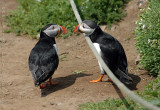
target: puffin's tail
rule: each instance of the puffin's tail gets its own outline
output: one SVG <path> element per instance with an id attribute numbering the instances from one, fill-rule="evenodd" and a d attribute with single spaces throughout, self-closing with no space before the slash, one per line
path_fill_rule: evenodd
<path id="1" fill-rule="evenodd" d="M 133 82 L 132 78 L 127 75 L 129 74 L 126 74 L 122 71 L 119 69 L 115 72 L 115 74 L 121 82 L 125 84 L 126 85 L 132 85 L 133 83 Z"/>
<path id="2" fill-rule="evenodd" d="M 41 68 L 38 67 L 37 71 L 33 73 L 32 74 L 35 86 L 38 86 L 42 83 L 40 77 L 41 77 L 43 73 L 41 69 Z"/>

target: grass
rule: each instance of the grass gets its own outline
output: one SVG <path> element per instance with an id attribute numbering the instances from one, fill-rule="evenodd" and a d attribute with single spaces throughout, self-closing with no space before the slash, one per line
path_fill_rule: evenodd
<path id="1" fill-rule="evenodd" d="M 45 25 L 49 23 L 56 23 L 56 24 L 64 26 L 68 31 L 68 33 L 62 36 L 61 37 L 65 38 L 73 34 L 73 30 L 77 24 L 78 24 L 70 4 L 69 0 L 41 0 L 41 2 L 37 2 L 36 0 L 17 0 L 18 4 L 19 4 L 16 10 L 13 11 L 6 17 L 7 21 L 6 19 L 7 24 L 10 28 L 7 32 L 13 32 L 17 34 L 15 35 L 25 35 L 28 37 L 36 38 L 36 36 Z M 126 14 L 123 10 L 124 6 L 124 5 L 128 0 L 115 0 L 117 1 L 111 0 L 112 1 L 106 0 L 98 0 L 98 4 L 93 0 L 75 0 L 76 3 L 78 8 L 78 9 L 82 10 L 80 12 L 82 19 L 82 20 L 89 19 L 93 20 L 99 24 L 104 24 L 111 25 L 112 23 L 116 23 L 122 19 Z M 104 7 L 101 6 L 103 5 Z"/>
<path id="2" fill-rule="evenodd" d="M 83 70 L 75 70 L 74 73 L 76 74 L 80 74 L 84 72 Z"/>

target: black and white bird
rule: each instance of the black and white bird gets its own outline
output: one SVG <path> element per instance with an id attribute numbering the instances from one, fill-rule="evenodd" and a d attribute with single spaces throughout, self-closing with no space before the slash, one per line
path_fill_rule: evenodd
<path id="1" fill-rule="evenodd" d="M 84 20 L 81 24 L 77 25 L 75 29 L 74 28 L 74 32 L 79 32 L 84 33 L 88 36 L 89 36 L 95 47 L 97 51 L 102 58 L 106 64 L 118 79 L 123 83 L 127 85 L 128 85 L 132 84 L 132 80 L 131 77 L 128 76 L 127 61 L 126 55 L 124 50 L 122 46 L 119 41 L 107 33 L 103 32 L 99 26 L 94 21 L 90 20 Z M 98 61 L 101 72 L 101 75 L 99 79 L 97 80 L 89 81 L 92 82 L 92 83 L 101 81 L 105 73 L 106 75 L 106 73 L 99 62 Z M 110 78 L 108 81 L 112 81 Z"/>
<path id="2" fill-rule="evenodd" d="M 36 45 L 33 48 L 30 53 L 29 60 L 29 70 L 31 71 L 35 86 L 37 86 L 42 89 L 46 87 L 48 83 L 49 84 L 56 84 L 59 82 L 52 82 L 52 76 L 57 68 L 59 63 L 58 52 L 57 46 L 55 41 L 55 37 L 61 34 L 63 34 L 67 33 L 67 30 L 63 27 L 59 25 L 55 24 L 48 24 L 41 30 L 40 34 L 40 38 Z M 48 78 L 49 80 L 46 85 L 44 83 Z"/>

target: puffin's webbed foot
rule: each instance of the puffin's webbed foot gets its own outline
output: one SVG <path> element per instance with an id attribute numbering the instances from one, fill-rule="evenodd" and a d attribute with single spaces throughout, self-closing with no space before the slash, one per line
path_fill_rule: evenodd
<path id="1" fill-rule="evenodd" d="M 48 81 L 47 84 L 50 85 L 57 85 L 59 83 L 57 82 Z"/>
<path id="2" fill-rule="evenodd" d="M 41 84 L 37 87 L 40 89 L 43 89 L 47 87 L 47 85 L 45 84 Z"/>
<path id="3" fill-rule="evenodd" d="M 46 83 L 49 85 L 57 85 L 59 83 L 55 81 L 56 82 L 52 82 L 52 77 L 50 77 L 48 82 Z"/>
<path id="4" fill-rule="evenodd" d="M 104 75 L 101 75 L 99 79 L 97 80 L 93 80 L 89 82 L 92 83 L 101 82 Z"/>
<path id="5" fill-rule="evenodd" d="M 113 82 L 112 79 L 108 78 L 107 82 Z"/>

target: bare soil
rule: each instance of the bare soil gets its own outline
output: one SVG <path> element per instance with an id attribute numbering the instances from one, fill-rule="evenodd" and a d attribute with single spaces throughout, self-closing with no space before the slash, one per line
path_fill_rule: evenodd
<path id="1" fill-rule="evenodd" d="M 74 35 L 71 36 L 66 39 L 58 38 L 56 40 L 58 46 L 60 59 L 60 63 L 58 69 L 53 76 L 53 80 L 58 81 L 60 85 L 49 87 L 43 90 L 36 88 L 33 84 L 33 80 L 30 72 L 28 68 L 28 57 L 31 50 L 34 46 L 38 40 L 34 40 L 21 36 L 17 36 L 13 33 L 6 34 L 1 31 L 0 34 L 0 110 L 73 110 L 77 109 L 78 105 L 88 102 L 98 102 L 103 101 L 107 98 L 123 98 L 123 94 L 115 85 L 110 82 L 106 82 L 107 76 L 104 77 L 103 82 L 95 83 L 89 83 L 90 80 L 97 79 L 100 74 L 100 70 L 96 59 L 85 40 L 83 35 L 78 36 Z M 126 6 L 125 11 L 127 12 L 127 16 L 117 25 L 113 25 L 111 30 L 106 29 L 105 26 L 101 26 L 106 32 L 114 36 L 120 41 L 124 48 L 127 55 L 128 61 L 128 68 L 130 75 L 134 80 L 134 84 L 132 87 L 128 87 L 133 91 L 141 91 L 145 88 L 143 87 L 149 83 L 147 82 L 154 79 L 148 75 L 148 72 L 144 70 L 140 70 L 136 68 L 135 61 L 137 57 L 137 53 L 136 53 L 134 36 L 132 33 L 136 26 L 135 21 L 139 19 L 137 16 L 140 12 L 139 7 L 136 3 L 140 0 L 131 0 Z M 0 5 L 1 17 L 0 21 L 3 21 L 2 14 L 6 14 L 10 11 L 16 8 L 17 5 L 16 0 L 0 0 Z M 4 26 L 0 25 L 0 31 L 3 30 Z M 5 10 L 5 13 L 2 12 Z"/>

